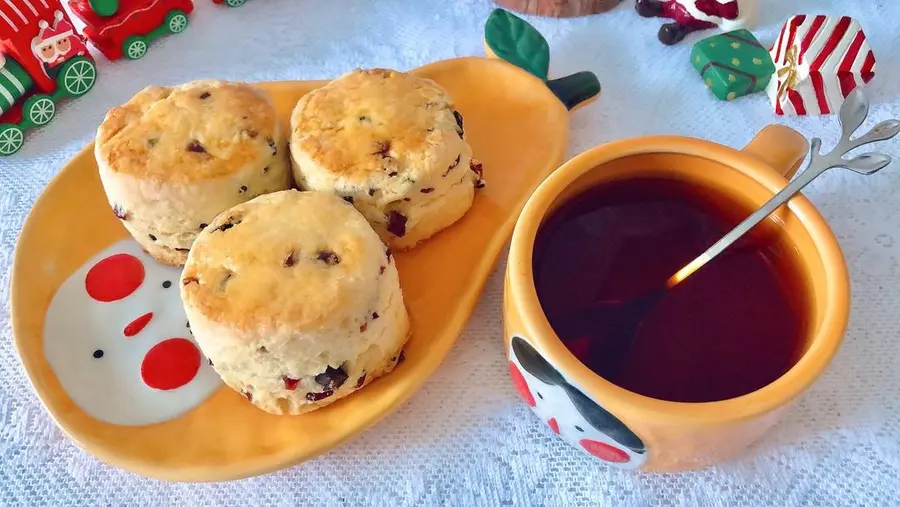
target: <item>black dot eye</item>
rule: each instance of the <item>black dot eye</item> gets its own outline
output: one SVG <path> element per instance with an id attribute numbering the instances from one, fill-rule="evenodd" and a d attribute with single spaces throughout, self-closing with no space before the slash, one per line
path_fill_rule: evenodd
<path id="1" fill-rule="evenodd" d="M 543 400 L 543 397 L 541 393 L 539 392 L 537 392 L 537 395 L 539 399 Z"/>
<path id="2" fill-rule="evenodd" d="M 102 349 L 98 349 L 93 352 L 93 357 L 97 359 L 99 359 L 103 357 L 104 356 L 104 352 Z"/>
<path id="3" fill-rule="evenodd" d="M 172 282 L 168 280 L 167 280 L 162 283 L 162 287 L 168 289 L 166 288 L 170 288 L 172 284 Z"/>
<path id="4" fill-rule="evenodd" d="M 584 431 L 581 427 L 576 425 L 575 428 L 576 430 L 580 432 L 584 432 Z"/>

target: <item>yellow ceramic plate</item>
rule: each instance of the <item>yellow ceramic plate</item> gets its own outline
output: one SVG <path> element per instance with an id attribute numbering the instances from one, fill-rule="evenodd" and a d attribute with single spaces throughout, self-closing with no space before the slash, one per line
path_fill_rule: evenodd
<path id="1" fill-rule="evenodd" d="M 104 249 L 129 237 L 107 204 L 89 144 L 56 176 L 36 203 L 25 224 L 16 251 L 12 287 L 12 319 L 16 345 L 31 383 L 55 421 L 76 443 L 105 462 L 142 475 L 177 481 L 225 480 L 261 474 L 283 468 L 323 453 L 374 424 L 410 397 L 441 362 L 461 332 L 526 199 L 542 179 L 561 163 L 567 145 L 568 111 L 541 80 L 501 60 L 466 58 L 437 62 L 412 72 L 433 79 L 448 89 L 465 119 L 466 132 L 477 158 L 483 162 L 488 186 L 478 194 L 473 207 L 461 221 L 413 250 L 396 254 L 402 285 L 414 332 L 405 350 L 406 360 L 391 374 L 376 381 L 363 390 L 321 410 L 300 416 L 272 416 L 252 406 L 240 395 L 223 386 L 195 408 L 172 420 L 141 426 L 118 426 L 88 416 L 69 396 L 48 362 L 44 346 L 45 320 L 50 302 L 63 282 Z M 286 124 L 297 99 L 325 82 L 279 82 L 258 84 L 272 99 Z"/>

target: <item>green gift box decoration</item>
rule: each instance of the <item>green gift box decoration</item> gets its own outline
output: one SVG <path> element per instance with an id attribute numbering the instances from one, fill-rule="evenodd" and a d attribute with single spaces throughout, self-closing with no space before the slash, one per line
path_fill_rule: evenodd
<path id="1" fill-rule="evenodd" d="M 691 57 L 692 63 L 715 96 L 722 100 L 730 100 L 764 90 L 775 72 L 775 65 L 768 51 L 749 30 L 741 29 L 703 39 L 693 46 Z"/>

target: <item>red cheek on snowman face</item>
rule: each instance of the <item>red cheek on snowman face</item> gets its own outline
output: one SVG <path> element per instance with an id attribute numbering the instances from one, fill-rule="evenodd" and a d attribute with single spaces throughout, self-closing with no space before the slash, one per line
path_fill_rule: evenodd
<path id="1" fill-rule="evenodd" d="M 517 390 L 527 404 L 531 407 L 535 407 L 536 403 L 533 396 L 530 392 L 526 380 L 514 363 L 510 360 L 509 367 L 510 375 Z"/>
<path id="2" fill-rule="evenodd" d="M 146 385 L 152 388 L 160 390 L 173 390 L 188 384 L 198 373 L 201 363 L 201 355 L 196 346 L 189 340 L 182 338 L 169 338 L 153 346 L 146 354 L 141 365 L 141 376 Z"/>
<path id="3" fill-rule="evenodd" d="M 615 463 L 626 463 L 631 460 L 627 453 L 619 449 L 599 441 L 587 439 L 582 439 L 578 442 L 584 449 L 594 456 L 605 461 Z"/>
<path id="4" fill-rule="evenodd" d="M 560 432 L 559 424 L 555 418 L 552 417 L 547 421 L 548 425 L 554 433 L 559 434 Z"/>
<path id="5" fill-rule="evenodd" d="M 130 295 L 141 286 L 145 276 L 144 267 L 140 260 L 129 254 L 120 253 L 104 258 L 93 266 L 88 272 L 85 278 L 85 289 L 89 296 L 98 302 L 111 302 L 120 300 Z"/>

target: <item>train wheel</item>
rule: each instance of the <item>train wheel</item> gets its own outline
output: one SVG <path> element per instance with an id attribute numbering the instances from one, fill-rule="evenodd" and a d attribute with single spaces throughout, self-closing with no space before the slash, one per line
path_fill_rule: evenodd
<path id="1" fill-rule="evenodd" d="M 18 125 L 12 124 L 0 124 L 0 156 L 8 156 L 17 152 L 23 144 L 24 138 L 24 134 L 22 130 Z"/>
<path id="2" fill-rule="evenodd" d="M 126 57 L 131 60 L 136 60 L 142 58 L 146 54 L 148 47 L 146 40 L 140 36 L 131 36 L 126 39 L 123 44 L 123 51 Z"/>
<path id="3" fill-rule="evenodd" d="M 55 104 L 49 95 L 38 94 L 31 97 L 26 101 L 23 108 L 25 116 L 30 123 L 36 126 L 44 125 L 50 122 L 55 115 Z"/>
<path id="4" fill-rule="evenodd" d="M 176 34 L 184 31 L 188 24 L 188 17 L 183 11 L 177 10 L 173 10 L 167 15 L 165 23 L 170 33 Z"/>
<path id="5" fill-rule="evenodd" d="M 226 5 L 229 7 L 239 7 L 245 4 L 247 0 L 225 0 Z"/>
<path id="6" fill-rule="evenodd" d="M 96 71 L 96 67 L 93 61 L 83 56 L 77 56 L 66 62 L 57 80 L 58 85 L 69 95 L 75 97 L 83 95 L 89 91 L 95 83 L 97 75 Z"/>

